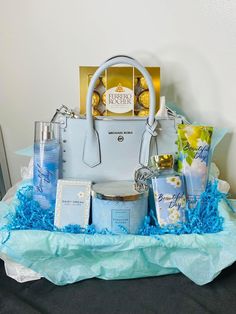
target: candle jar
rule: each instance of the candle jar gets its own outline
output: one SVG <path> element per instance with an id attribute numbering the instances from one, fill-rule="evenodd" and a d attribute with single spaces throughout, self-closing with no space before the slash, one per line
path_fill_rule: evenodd
<path id="1" fill-rule="evenodd" d="M 92 221 L 97 231 L 102 231 L 103 229 L 107 229 L 115 234 L 129 233 L 133 234 L 137 234 L 143 225 L 144 219 L 147 214 L 148 200 L 148 192 L 139 192 L 135 190 L 133 181 L 119 181 L 115 182 L 97 183 L 92 186 Z"/>

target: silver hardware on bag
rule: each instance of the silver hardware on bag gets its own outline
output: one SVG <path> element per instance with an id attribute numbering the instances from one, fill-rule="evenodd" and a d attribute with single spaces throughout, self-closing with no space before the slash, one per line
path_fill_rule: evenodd
<path id="1" fill-rule="evenodd" d="M 54 122 L 58 120 L 60 121 L 60 115 L 65 116 L 69 118 L 74 118 L 76 119 L 80 117 L 73 111 L 74 110 L 68 108 L 67 106 L 63 105 L 62 105 L 57 109 L 56 110 L 56 111 L 51 120 L 51 122 Z M 58 118 L 59 116 L 59 120 Z"/>
<path id="2" fill-rule="evenodd" d="M 134 176 L 135 185 L 135 189 L 139 192 L 143 192 L 148 190 L 149 188 L 147 181 L 149 179 L 153 176 L 154 172 L 148 167 L 145 167 L 145 166 L 136 170 Z"/>
<path id="3" fill-rule="evenodd" d="M 181 115 L 176 113 L 175 111 L 171 109 L 167 106 L 166 106 L 168 114 L 168 116 L 177 120 L 180 119 L 178 120 L 182 120 L 182 123 L 186 124 L 190 124 L 190 123 L 185 117 Z"/>

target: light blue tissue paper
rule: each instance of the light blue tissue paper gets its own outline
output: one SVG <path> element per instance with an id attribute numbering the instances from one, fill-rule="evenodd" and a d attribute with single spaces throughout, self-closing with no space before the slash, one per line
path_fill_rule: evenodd
<path id="1" fill-rule="evenodd" d="M 236 215 L 228 206 L 225 201 L 221 201 L 219 208 L 220 213 L 224 218 L 224 231 L 218 233 L 201 235 L 196 234 L 186 235 L 174 235 L 168 234 L 155 237 L 127 235 L 92 235 L 63 233 L 59 232 L 20 230 L 11 232 L 8 241 L 3 243 L 7 236 L 7 232 L 1 231 L 1 241 L 0 252 L 5 254 L 14 261 L 30 268 L 57 285 L 63 285 L 94 277 L 110 280 L 115 279 L 123 279 L 165 275 L 181 272 L 197 284 L 203 285 L 211 281 L 226 267 L 236 261 L 236 252 L 235 248 L 236 238 Z M 0 202 L 0 211 L 5 213 L 10 209 L 5 203 Z"/>
<path id="2" fill-rule="evenodd" d="M 34 152 L 33 145 L 29 146 L 25 148 L 15 151 L 15 154 L 23 156 L 32 157 L 33 157 Z"/>

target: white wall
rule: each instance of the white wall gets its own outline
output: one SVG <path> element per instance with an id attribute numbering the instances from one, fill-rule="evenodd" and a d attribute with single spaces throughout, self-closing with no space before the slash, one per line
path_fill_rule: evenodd
<path id="1" fill-rule="evenodd" d="M 236 190 L 236 164 L 235 160 L 236 146 L 235 124 L 236 114 L 235 78 L 236 68 L 236 2 L 232 0 L 121 0 L 117 1 L 109 0 L 92 1 L 72 0 L 0 0 L 0 120 L 3 130 L 13 183 L 19 178 L 20 166 L 26 163 L 26 158 L 15 156 L 14 151 L 31 144 L 33 136 L 33 120 L 48 120 L 62 102 L 72 107 L 78 106 L 78 65 L 97 65 L 110 56 L 121 53 L 133 55 L 146 65 L 161 65 L 162 95 L 166 95 L 168 100 L 177 102 L 190 118 L 201 122 L 229 128 L 230 133 L 216 151 L 215 158 L 221 170 L 221 176 L 229 181 L 232 187 L 232 192 Z"/>

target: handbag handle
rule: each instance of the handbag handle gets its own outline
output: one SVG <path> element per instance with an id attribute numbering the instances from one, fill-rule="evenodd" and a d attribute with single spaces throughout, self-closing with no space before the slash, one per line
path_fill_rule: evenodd
<path id="1" fill-rule="evenodd" d="M 112 57 L 111 57 L 104 62 L 104 63 L 108 61 L 119 57 L 123 57 L 128 58 L 132 60 L 136 60 L 134 58 L 126 55 L 116 55 Z"/>
<path id="2" fill-rule="evenodd" d="M 118 55 L 107 60 L 97 69 L 92 78 L 89 85 L 86 100 L 86 109 L 87 129 L 88 127 L 84 145 L 83 158 L 84 163 L 91 167 L 94 167 L 101 163 L 100 146 L 98 134 L 95 129 L 94 124 L 94 120 L 92 114 L 92 97 L 96 82 L 100 75 L 108 68 L 114 65 L 121 64 L 127 64 L 132 66 L 138 69 L 145 79 L 149 90 L 150 98 L 149 115 L 142 141 L 140 153 L 140 163 L 146 165 L 147 165 L 149 158 L 149 149 L 151 137 L 157 135 L 155 131 L 157 124 L 155 117 L 156 101 L 155 91 L 150 74 L 141 64 L 134 59 L 128 56 Z"/>

